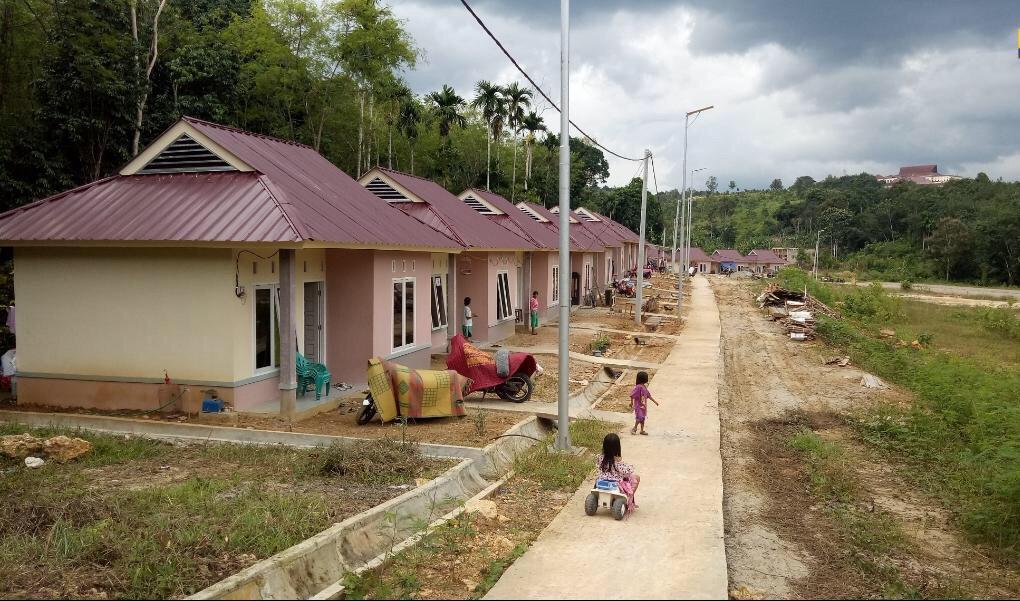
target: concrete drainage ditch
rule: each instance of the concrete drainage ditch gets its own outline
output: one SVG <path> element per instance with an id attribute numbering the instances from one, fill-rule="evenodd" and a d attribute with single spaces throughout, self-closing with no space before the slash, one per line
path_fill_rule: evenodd
<path id="1" fill-rule="evenodd" d="M 441 476 L 422 486 L 346 520 L 298 544 L 192 595 L 189 599 L 327 599 L 342 596 L 342 581 L 345 575 L 384 560 L 387 552 L 413 544 L 422 522 L 444 514 L 451 505 L 461 505 L 469 499 L 486 496 L 498 487 L 499 482 L 491 483 L 507 473 L 517 454 L 535 444 L 552 429 L 548 421 L 533 417 L 521 422 L 482 450 L 479 457 L 464 460 Z M 459 508 L 433 522 L 433 526 L 459 513 Z"/>

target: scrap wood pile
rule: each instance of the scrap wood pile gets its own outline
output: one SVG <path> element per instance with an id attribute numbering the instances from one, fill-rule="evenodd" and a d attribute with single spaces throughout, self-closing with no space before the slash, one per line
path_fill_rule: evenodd
<path id="1" fill-rule="evenodd" d="M 805 293 L 781 288 L 774 284 L 770 284 L 757 298 L 760 308 L 768 310 L 769 318 L 781 324 L 785 329 L 790 338 L 796 340 L 810 340 L 815 338 L 816 332 L 816 323 L 815 314 L 820 313 L 829 317 L 838 318 L 838 313 L 817 299 Z"/>

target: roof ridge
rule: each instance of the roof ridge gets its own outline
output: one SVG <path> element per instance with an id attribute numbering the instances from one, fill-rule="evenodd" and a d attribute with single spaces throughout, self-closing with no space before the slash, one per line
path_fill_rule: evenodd
<path id="1" fill-rule="evenodd" d="M 392 174 L 404 175 L 405 176 L 425 181 L 439 186 L 439 184 L 433 180 L 424 177 L 398 170 L 390 168 L 382 167 L 380 164 L 373 168 L 373 169 Z"/>
<path id="2" fill-rule="evenodd" d="M 311 146 L 292 140 L 285 139 L 235 127 L 209 121 L 185 115 L 181 120 L 194 124 L 200 124 L 215 128 L 272 141 L 278 142 L 290 145 L 314 150 Z"/>
<path id="3" fill-rule="evenodd" d="M 275 190 L 276 186 L 266 175 L 260 174 L 257 180 L 267 192 L 296 236 L 298 240 L 309 239 L 305 232 L 304 224 L 295 216 L 291 216 L 283 206 L 283 204 Z"/>

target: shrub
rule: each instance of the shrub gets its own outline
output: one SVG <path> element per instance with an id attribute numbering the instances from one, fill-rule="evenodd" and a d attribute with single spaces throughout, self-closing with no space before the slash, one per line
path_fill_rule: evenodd
<path id="1" fill-rule="evenodd" d="M 925 346 L 930 346 L 934 340 L 934 336 L 928 332 L 920 332 L 917 337 L 917 341 L 921 344 Z"/>
<path id="2" fill-rule="evenodd" d="M 907 291 L 912 290 L 913 286 L 913 282 L 909 279 L 903 279 L 900 285 L 901 289 L 905 291 Z"/>
<path id="3" fill-rule="evenodd" d="M 901 317 L 902 311 L 899 299 L 888 294 L 879 283 L 873 283 L 865 288 L 859 288 L 852 291 L 844 297 L 844 306 L 847 313 L 858 318 L 872 318 L 887 321 Z"/>
<path id="4" fill-rule="evenodd" d="M 427 461 L 416 444 L 399 442 L 388 439 L 377 439 L 356 444 L 335 442 L 320 452 L 312 455 L 310 468 L 313 473 L 329 477 L 340 477 L 348 481 L 367 484 L 389 484 L 405 482 L 421 474 L 426 466 Z"/>

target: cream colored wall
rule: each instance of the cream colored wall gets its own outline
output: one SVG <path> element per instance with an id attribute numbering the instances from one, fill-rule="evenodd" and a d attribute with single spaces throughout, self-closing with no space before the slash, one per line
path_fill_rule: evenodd
<path id="1" fill-rule="evenodd" d="M 239 300 L 232 294 L 235 306 L 228 313 L 235 342 L 232 367 L 234 380 L 242 380 L 254 376 L 254 286 L 279 283 L 279 255 L 270 250 L 253 248 L 232 250 L 230 268 L 230 285 L 232 289 L 236 258 L 240 285 L 246 288 L 246 296 Z M 295 294 L 295 303 L 298 349 L 304 349 L 304 282 L 325 281 L 325 251 L 321 249 L 304 249 L 296 251 L 297 284 Z M 328 348 L 328 338 L 331 325 L 327 311 L 325 318 L 324 351 Z M 325 295 L 328 303 L 329 291 L 325 286 Z"/>
<path id="2" fill-rule="evenodd" d="M 18 369 L 23 372 L 74 375 L 161 378 L 165 369 L 172 378 L 187 380 L 234 381 L 233 359 L 238 343 L 228 316 L 237 312 L 232 254 L 228 249 L 139 249 L 27 248 L 16 249 L 14 273 L 18 313 Z"/>
<path id="3" fill-rule="evenodd" d="M 504 271 L 508 273 L 508 280 L 511 299 L 511 315 L 505 321 L 513 321 L 515 317 L 515 311 L 522 308 L 518 296 L 519 289 L 517 269 L 519 265 L 519 260 L 515 252 L 489 252 L 488 257 L 488 275 L 487 286 L 489 293 L 487 301 L 488 314 L 487 325 L 491 327 L 501 323 L 497 318 L 497 281 L 498 273 Z M 476 319 L 475 328 L 479 325 Z"/>
<path id="4" fill-rule="evenodd" d="M 413 345 L 408 348 L 431 344 L 431 323 L 430 292 L 429 288 L 432 269 L 432 258 L 430 253 L 419 253 L 399 251 L 375 251 L 374 256 L 375 265 L 373 290 L 370 290 L 366 282 L 365 296 L 372 294 L 374 299 L 373 350 L 375 355 L 385 357 L 393 353 L 393 278 L 414 278 L 415 287 L 414 318 L 415 324 Z"/>

